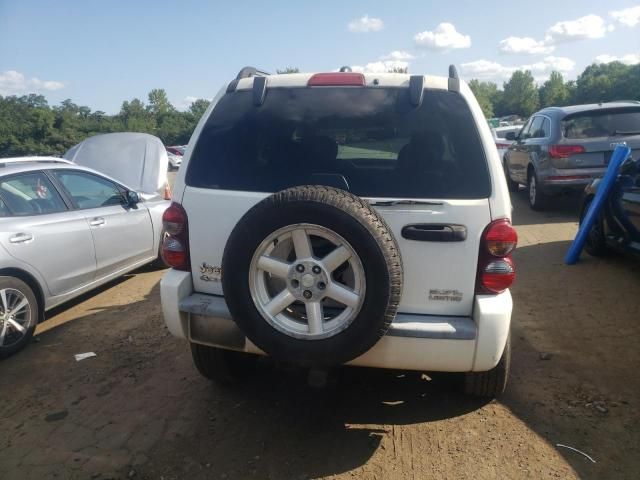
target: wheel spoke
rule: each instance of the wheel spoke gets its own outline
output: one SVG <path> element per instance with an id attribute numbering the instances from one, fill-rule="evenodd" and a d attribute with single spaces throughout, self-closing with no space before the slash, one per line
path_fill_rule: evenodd
<path id="1" fill-rule="evenodd" d="M 22 300 L 14 307 L 12 309 L 10 313 L 11 315 L 15 315 L 19 313 L 24 307 L 28 305 L 28 301 L 26 298 L 22 298 Z"/>
<path id="2" fill-rule="evenodd" d="M 289 270 L 290 265 L 286 262 L 264 255 L 259 258 L 258 263 L 258 268 L 277 277 L 286 278 Z"/>
<path id="3" fill-rule="evenodd" d="M 264 307 L 267 313 L 274 316 L 278 314 L 296 300 L 292 293 L 285 289 L 279 294 L 270 300 Z"/>
<path id="4" fill-rule="evenodd" d="M 297 259 L 308 258 L 313 256 L 313 252 L 309 237 L 304 229 L 297 229 L 292 231 L 292 239 Z"/>
<path id="5" fill-rule="evenodd" d="M 310 302 L 305 305 L 310 334 L 318 334 L 322 333 L 324 329 L 323 326 L 323 310 L 322 306 L 320 302 L 316 301 L 317 302 Z"/>
<path id="6" fill-rule="evenodd" d="M 359 299 L 359 295 L 351 290 L 333 282 L 329 287 L 326 292 L 326 296 L 343 304 L 349 307 L 355 308 L 358 304 Z"/>
<path id="7" fill-rule="evenodd" d="M 8 322 L 5 321 L 3 325 L 2 329 L 0 332 L 0 346 L 4 345 L 4 341 L 6 333 L 6 331 L 8 327 Z"/>
<path id="8" fill-rule="evenodd" d="M 14 320 L 12 319 L 8 319 L 8 323 L 12 325 L 15 329 L 22 333 L 24 333 L 26 329 L 20 324 Z"/>
<path id="9" fill-rule="evenodd" d="M 327 270 L 327 271 L 332 272 L 350 258 L 351 258 L 351 254 L 347 248 L 343 246 L 339 246 L 339 247 L 335 249 L 329 254 L 323 258 L 322 262 Z"/>
<path id="10" fill-rule="evenodd" d="M 3 313 L 6 313 L 8 309 L 8 304 L 6 294 L 6 290 L 4 289 L 2 290 L 0 290 L 0 300 L 2 304 Z"/>

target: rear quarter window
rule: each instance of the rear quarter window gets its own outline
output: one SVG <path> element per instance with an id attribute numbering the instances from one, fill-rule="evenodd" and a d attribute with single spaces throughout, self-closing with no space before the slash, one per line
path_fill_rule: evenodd
<path id="1" fill-rule="evenodd" d="M 264 104 L 258 108 L 252 104 L 252 91 L 238 91 L 224 96 L 216 106 L 201 132 L 188 167 L 186 183 L 193 187 L 265 192 L 272 192 L 301 184 L 322 184 L 340 187 L 363 197 L 427 198 L 485 198 L 491 194 L 491 184 L 483 147 L 472 115 L 464 98 L 459 93 L 436 90 L 425 90 L 423 102 L 419 109 L 410 105 L 408 89 L 396 88 L 276 88 L 268 90 Z"/>

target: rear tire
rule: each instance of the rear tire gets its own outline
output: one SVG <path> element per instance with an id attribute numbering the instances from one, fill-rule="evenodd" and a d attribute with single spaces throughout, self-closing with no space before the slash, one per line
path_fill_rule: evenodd
<path id="1" fill-rule="evenodd" d="M 587 236 L 584 247 L 588 254 L 595 257 L 603 257 L 609 252 L 606 244 L 606 239 L 604 233 L 604 224 L 602 215 L 598 215 L 598 216 Z M 585 202 L 580 219 L 580 224 L 582 224 L 585 216 L 593 200 L 592 198 Z"/>
<path id="2" fill-rule="evenodd" d="M 537 177 L 534 171 L 530 171 L 528 176 L 528 180 L 527 189 L 529 205 L 533 210 L 540 211 L 545 209 L 547 205 L 548 198 L 545 194 L 540 191 L 539 184 Z"/>
<path id="3" fill-rule="evenodd" d="M 507 163 L 506 159 L 507 158 L 503 159 L 503 169 L 509 192 L 514 193 L 514 192 L 518 192 L 519 188 L 519 183 L 512 180 L 510 176 L 510 174 Z"/>
<path id="4" fill-rule="evenodd" d="M 202 345 L 195 343 L 191 343 L 191 350 L 194 363 L 199 373 L 206 378 L 222 385 L 232 385 L 240 383 L 249 379 L 254 375 L 256 368 L 258 356 L 251 354 Z"/>
<path id="5" fill-rule="evenodd" d="M 469 372 L 465 373 L 464 393 L 471 396 L 495 398 L 500 396 L 505 391 L 510 371 L 511 355 L 511 340 L 509 335 L 501 358 L 497 365 L 491 370 L 484 372 Z"/>
<path id="6" fill-rule="evenodd" d="M 23 281 L 14 277 L 0 276 L 0 358 L 8 357 L 25 347 L 33 336 L 39 316 L 39 306 L 33 290 Z M 14 313 L 6 316 L 6 311 Z M 25 302 L 27 303 L 20 307 Z"/>

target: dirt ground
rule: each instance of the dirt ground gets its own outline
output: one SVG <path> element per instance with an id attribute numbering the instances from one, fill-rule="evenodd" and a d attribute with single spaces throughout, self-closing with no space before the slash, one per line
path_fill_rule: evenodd
<path id="1" fill-rule="evenodd" d="M 584 255 L 579 265 L 566 267 L 561 261 L 576 230 L 575 213 L 579 202 L 567 199 L 552 213 L 532 213 L 525 204 L 524 191 L 514 196 L 514 220 L 521 239 L 515 258 L 519 276 L 514 289 L 513 372 L 507 393 L 498 402 L 478 402 L 456 393 L 452 376 L 433 375 L 431 382 L 417 374 L 352 368 L 337 371 L 335 383 L 320 391 L 307 386 L 305 372 L 264 363 L 255 382 L 231 390 L 208 384 L 193 368 L 187 344 L 171 337 L 163 325 L 159 301 L 160 271 L 141 270 L 57 310 L 38 329 L 37 342 L 0 364 L 0 479 L 58 478 L 255 479 L 359 478 L 370 479 L 601 478 L 636 479 L 640 474 L 640 375 L 640 261 L 616 255 L 601 261 Z M 76 363 L 73 354 L 95 351 L 98 356 Z M 596 463 L 575 452 L 555 445 L 565 444 L 589 454 Z"/>

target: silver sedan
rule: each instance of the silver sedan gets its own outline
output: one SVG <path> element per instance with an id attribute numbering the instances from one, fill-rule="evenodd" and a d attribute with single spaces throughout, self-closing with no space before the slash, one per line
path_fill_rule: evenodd
<path id="1" fill-rule="evenodd" d="M 85 150 L 89 155 L 73 150 L 74 161 L 43 157 L 0 159 L 0 357 L 8 356 L 26 345 L 47 310 L 143 265 L 158 261 L 163 212 L 169 204 L 161 173 L 150 178 L 148 172 L 163 172 L 166 184 L 167 154 L 154 159 L 145 143 L 160 141 L 154 137 L 137 134 L 109 134 L 121 136 L 108 139 L 108 145 L 133 144 L 142 147 L 142 164 L 134 158 L 121 161 L 128 167 L 124 175 L 104 175 L 107 165 L 99 171 L 77 164 L 92 163 L 91 157 L 101 159 L 100 149 L 93 148 L 102 141 L 98 137 Z M 131 181 L 127 184 L 115 179 L 128 176 Z M 113 157 L 107 157 L 110 165 L 118 165 Z M 130 175 L 135 170 L 148 173 L 141 175 Z"/>

